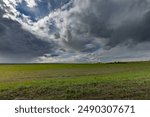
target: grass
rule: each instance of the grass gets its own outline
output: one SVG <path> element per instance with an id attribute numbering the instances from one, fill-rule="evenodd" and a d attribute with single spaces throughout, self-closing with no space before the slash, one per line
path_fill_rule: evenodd
<path id="1" fill-rule="evenodd" d="M 12 99 L 10 100 L 17 99 L 35 99 L 33 100 L 40 99 L 150 99 L 150 62 L 132 62 L 130 63 L 118 63 L 96 64 L 27 64 L 5 65 L 0 65 L 0 99 Z"/>

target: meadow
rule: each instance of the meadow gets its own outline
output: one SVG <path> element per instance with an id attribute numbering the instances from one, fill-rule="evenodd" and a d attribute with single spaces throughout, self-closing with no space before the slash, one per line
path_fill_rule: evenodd
<path id="1" fill-rule="evenodd" d="M 85 64 L 11 64 L 0 64 L 0 99 L 7 100 L 5 99 L 14 100 L 22 100 L 26 99 L 35 100 L 45 100 L 49 99 L 56 100 L 70 100 L 75 99 L 80 100 L 85 99 L 89 100 L 90 99 L 97 100 L 101 99 L 105 100 L 109 99 L 113 100 L 124 99 L 131 99 L 135 100 L 144 99 L 150 99 L 150 62 L 129 62 L 125 63 L 107 63 Z"/>

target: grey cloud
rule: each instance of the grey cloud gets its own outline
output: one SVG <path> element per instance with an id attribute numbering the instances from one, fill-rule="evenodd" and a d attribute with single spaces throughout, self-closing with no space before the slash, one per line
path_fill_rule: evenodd
<path id="1" fill-rule="evenodd" d="M 4 11 L 0 11 L 0 56 L 2 55 L 17 58 L 35 58 L 40 56 L 44 58 L 47 58 L 48 62 L 53 59 L 54 62 L 63 60 L 69 61 L 68 58 L 73 61 L 84 61 L 94 55 L 95 55 L 93 59 L 89 59 L 92 61 L 99 61 L 100 55 L 105 56 L 109 55 L 108 61 L 112 58 L 118 56 L 118 58 L 131 58 L 145 56 L 136 52 L 137 56 L 133 55 L 135 51 L 143 52 L 147 53 L 149 49 L 150 41 L 150 0 L 69 0 L 51 0 L 47 0 L 42 2 L 39 2 L 35 9 L 26 7 L 22 4 L 16 6 L 13 8 L 19 10 L 6 13 L 8 17 L 13 12 L 21 13 L 19 15 L 26 15 L 30 17 L 27 19 L 24 17 L 19 19 L 17 16 L 13 15 L 14 21 L 10 19 L 6 19 L 2 18 L 3 12 Z M 31 22 L 30 28 L 34 30 L 31 30 L 26 27 L 26 31 L 22 29 L 23 24 L 20 23 L 26 23 L 26 25 Z M 38 36 L 41 34 L 44 37 L 50 36 L 48 38 L 43 40 L 49 40 L 49 42 L 43 41 L 40 37 L 34 36 L 40 31 Z M 52 6 L 49 6 L 53 9 L 43 9 L 48 2 L 50 2 Z M 23 22 L 24 18 L 29 21 Z M 18 23 L 17 20 L 22 20 L 22 22 Z M 40 29 L 35 29 L 41 27 L 39 26 L 44 26 Z M 59 53 L 59 49 L 64 50 Z M 129 54 L 128 56 L 129 51 L 133 51 Z M 47 30 L 42 32 L 45 28 Z M 125 50 L 122 48 L 128 48 Z M 40 21 L 42 22 L 37 22 L 37 20 Z M 50 21 L 54 21 L 51 23 Z"/>
<path id="2" fill-rule="evenodd" d="M 127 0 L 124 1 L 120 0 L 85 0 L 87 1 L 79 0 L 75 0 L 75 7 L 70 11 L 70 15 L 67 17 L 68 21 L 67 27 L 69 31 L 70 32 L 65 34 L 70 36 L 68 36 L 68 45 L 71 42 L 77 43 L 79 49 L 84 48 L 87 43 L 91 43 L 95 38 L 99 38 L 99 40 L 102 40 L 106 43 L 101 43 L 101 47 L 103 46 L 104 49 L 110 49 L 120 44 L 131 47 L 139 43 L 144 42 L 150 42 L 150 32 L 149 34 L 150 26 L 150 1 L 148 0 L 133 0 L 135 1 Z M 85 34 L 87 39 L 88 40 L 93 39 L 90 41 L 84 41 L 83 42 Z M 95 50 L 99 49 L 100 48 L 95 48 Z M 79 35 L 80 37 L 77 36 Z"/>
<path id="3" fill-rule="evenodd" d="M 150 31 L 149 33 L 150 29 L 150 12 L 148 12 L 141 18 L 143 19 L 138 19 L 136 20 L 123 23 L 121 26 L 114 30 L 113 31 L 109 41 L 106 46 L 113 47 L 121 43 L 125 43 L 127 46 L 131 46 L 131 47 L 139 43 L 146 42 L 150 42 Z"/>
<path id="4" fill-rule="evenodd" d="M 1 36 L 0 45 L 0 51 L 2 52 L 14 54 L 26 54 L 37 55 L 37 56 L 43 53 L 51 51 L 50 50 L 51 44 L 47 42 L 45 42 L 39 39 L 27 31 L 24 31 L 18 23 L 14 21 L 6 19 L 0 19 L 0 27 L 1 25 L 0 32 L 0 38 Z"/>
<path id="5" fill-rule="evenodd" d="M 94 51 L 99 48 L 100 48 L 99 45 L 100 47 L 99 43 L 96 42 L 93 38 L 94 37 L 87 37 L 79 34 L 75 35 L 70 34 L 73 33 L 68 31 L 68 38 L 67 36 L 68 40 L 64 40 L 63 43 L 66 43 L 64 44 L 68 45 L 68 47 L 73 49 L 74 50 L 80 51 L 81 52 L 85 52 L 89 53 Z"/>
<path id="6" fill-rule="evenodd" d="M 41 56 L 48 53 L 53 53 L 55 48 L 56 48 L 56 44 L 55 43 L 51 41 L 52 42 L 47 42 L 42 40 L 29 32 L 22 29 L 21 24 L 20 24 L 17 22 L 10 19 L 7 19 L 0 17 L 0 55 L 1 57 L 5 57 L 10 58 L 11 61 L 16 62 L 20 61 L 21 62 L 27 61 L 31 60 L 31 59 L 36 57 Z M 16 59 L 15 61 L 11 60 L 11 59 Z"/>

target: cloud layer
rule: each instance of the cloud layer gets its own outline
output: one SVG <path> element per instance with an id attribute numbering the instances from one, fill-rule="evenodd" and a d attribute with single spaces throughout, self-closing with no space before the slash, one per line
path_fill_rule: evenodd
<path id="1" fill-rule="evenodd" d="M 110 49 L 120 44 L 125 44 L 129 46 L 133 46 L 138 43 L 145 42 L 149 42 L 150 40 L 149 30 L 150 26 L 150 1 L 148 0 L 136 0 L 132 1 L 128 0 L 124 1 L 120 0 L 86 0 L 87 1 L 76 0 L 76 7 L 72 9 L 72 10 L 67 18 L 69 19 L 67 29 L 68 40 L 72 39 L 73 37 L 76 41 L 76 35 L 81 35 L 81 40 L 83 35 L 84 36 L 91 38 L 91 37 L 96 38 L 98 38 L 103 41 L 104 45 L 102 44 L 105 49 Z"/>
<path id="2" fill-rule="evenodd" d="M 150 0 L 127 0 L 123 1 L 121 0 L 80 0 L 45 0 L 43 1 L 39 0 L 3 0 L 3 4 L 1 0 L 0 11 L 0 54 L 6 56 L 13 56 L 17 58 L 19 56 L 22 58 L 30 58 L 25 60 L 29 61 L 32 59 L 39 62 L 94 62 L 105 61 L 134 60 L 149 59 L 150 39 Z"/>

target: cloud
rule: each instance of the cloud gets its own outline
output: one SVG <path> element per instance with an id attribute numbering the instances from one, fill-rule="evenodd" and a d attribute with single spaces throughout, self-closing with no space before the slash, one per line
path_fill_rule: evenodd
<path id="1" fill-rule="evenodd" d="M 128 0 L 124 1 L 118 0 L 93 0 L 95 1 L 89 0 L 84 1 L 80 0 L 76 0 L 75 5 L 75 7 L 71 10 L 69 15 L 66 18 L 67 22 L 68 22 L 66 26 L 66 35 L 68 42 L 69 45 L 71 40 L 72 42 L 76 41 L 80 43 L 78 39 L 80 39 L 81 42 L 84 49 L 84 45 L 82 42 L 86 42 L 88 41 L 83 41 L 85 36 L 86 36 L 87 40 L 92 40 L 88 43 L 91 43 L 95 38 L 99 38 L 101 42 L 102 47 L 103 45 L 103 49 L 110 49 L 120 44 L 124 44 L 128 46 L 133 46 L 139 43 L 144 42 L 150 42 L 150 37 L 149 33 L 150 25 L 150 1 L 148 0 L 133 0 L 135 1 Z M 99 48 L 94 48 L 97 49 Z"/>
<path id="2" fill-rule="evenodd" d="M 143 58 L 142 56 L 149 58 L 147 55 L 149 50 L 150 40 L 150 0 L 107 0 L 43 0 L 45 1 L 37 0 L 3 0 L 3 5 L 0 5 L 2 9 L 0 13 L 0 35 L 2 39 L 0 40 L 0 44 L 5 46 L 0 46 L 0 51 L 8 55 L 12 53 L 16 56 L 20 55 L 31 56 L 37 61 L 54 62 L 76 61 L 80 62 L 87 61 L 97 61 L 104 59 L 106 59 L 102 61 L 108 61 L 125 58 L 129 59 L 134 58 Z M 14 42 L 10 42 L 11 35 L 14 35 Z M 13 44 L 17 44 L 17 46 L 13 46 Z M 18 51 L 17 47 L 21 48 Z M 40 51 L 34 51 L 38 49 Z M 141 51 L 144 54 L 140 54 Z"/>
<path id="3" fill-rule="evenodd" d="M 27 4 L 28 7 L 36 7 L 37 5 L 35 1 L 36 0 L 25 0 Z"/>
<path id="4" fill-rule="evenodd" d="M 119 45 L 111 49 L 102 51 L 100 55 L 101 55 L 100 60 L 103 62 L 109 62 L 107 61 L 111 62 L 110 61 L 114 62 L 118 61 L 116 62 L 121 61 L 137 61 L 150 60 L 150 55 L 149 48 L 150 50 L 149 43 L 140 43 L 135 46 L 131 48 L 126 47 L 128 46 L 123 46 Z"/>
<path id="5" fill-rule="evenodd" d="M 28 31 L 24 30 L 21 25 L 17 22 L 10 19 L 8 19 L 0 17 L 0 53 L 1 59 L 3 58 L 7 58 L 7 61 L 4 62 L 8 62 L 12 61 L 19 62 L 28 62 L 32 60 L 32 59 L 37 57 L 42 56 L 47 53 L 53 53 L 53 49 L 54 51 L 55 47 L 57 47 L 55 43 L 51 41 L 47 42 L 43 40 L 42 39 L 37 37 Z M 4 11 L 0 10 L 0 14 L 1 13 Z M 9 58 L 11 59 L 8 59 Z"/>

